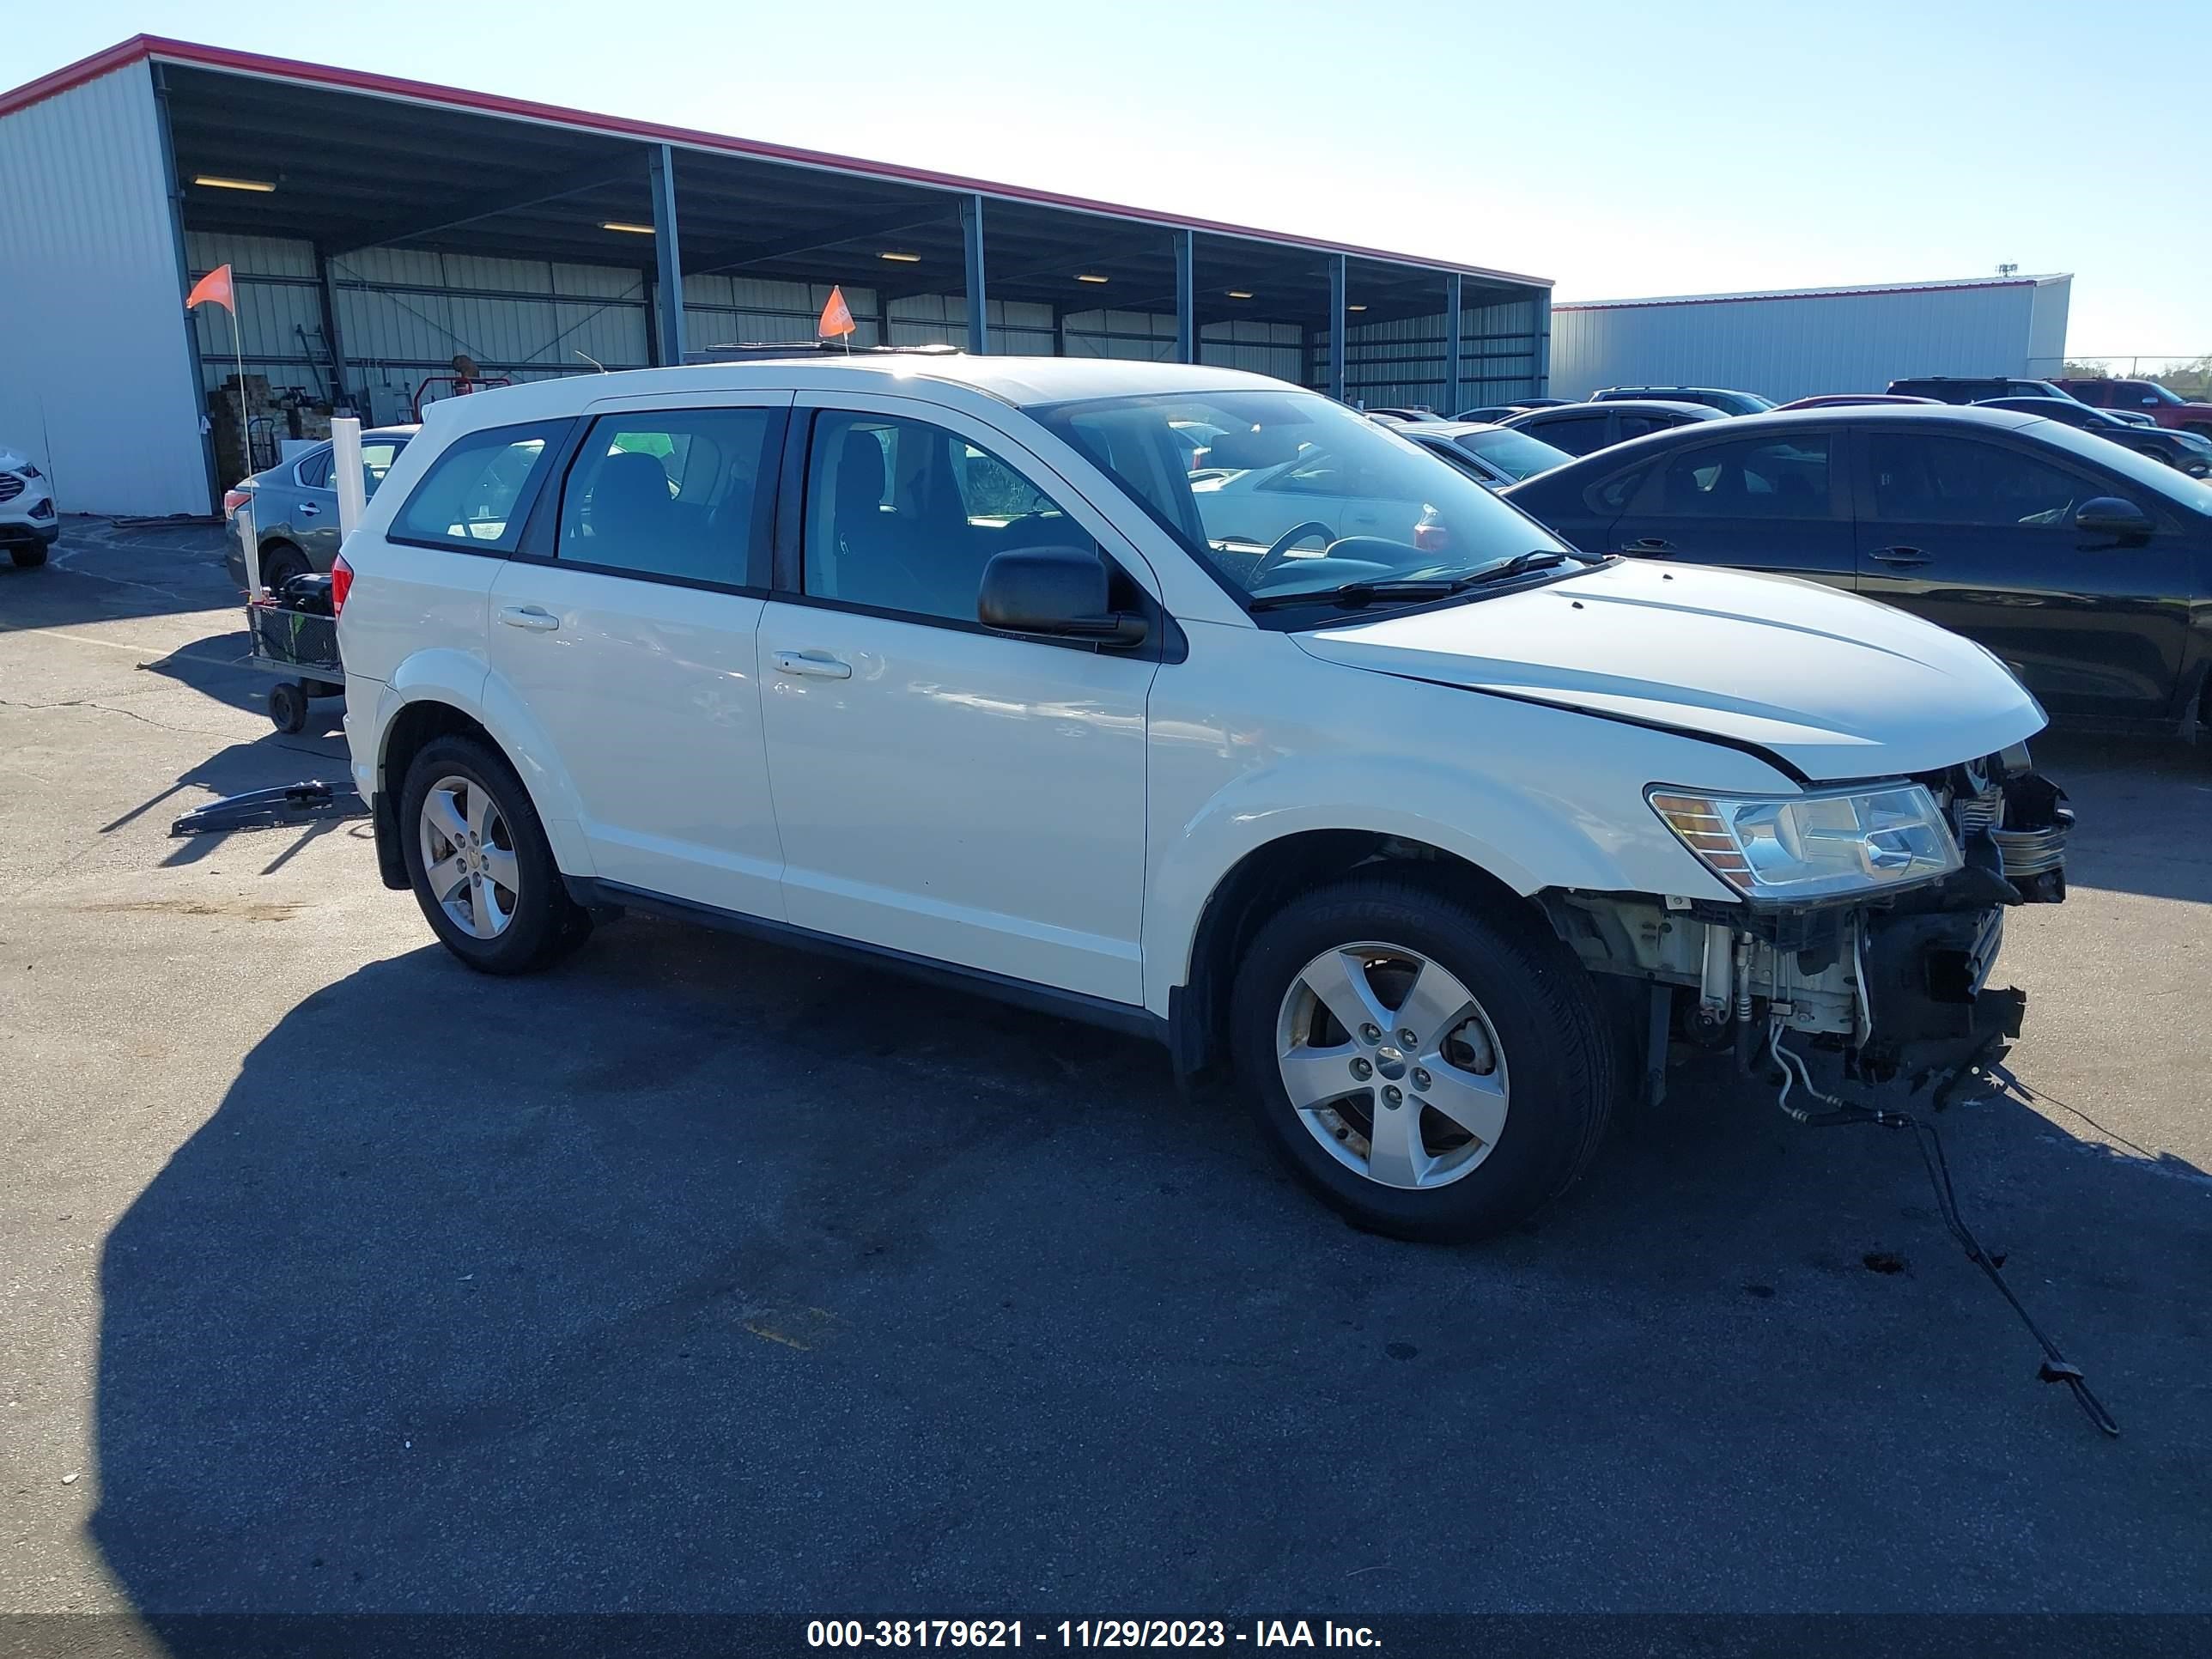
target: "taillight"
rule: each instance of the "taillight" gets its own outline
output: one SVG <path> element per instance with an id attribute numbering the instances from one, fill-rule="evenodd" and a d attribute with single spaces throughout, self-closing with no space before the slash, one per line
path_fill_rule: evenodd
<path id="1" fill-rule="evenodd" d="M 222 514 L 227 518 L 252 499 L 252 492 L 233 487 L 225 492 L 222 501 Z"/>
<path id="2" fill-rule="evenodd" d="M 354 571 L 342 554 L 335 558 L 331 574 L 331 580 L 330 591 L 334 619 L 341 614 L 354 580 Z"/>

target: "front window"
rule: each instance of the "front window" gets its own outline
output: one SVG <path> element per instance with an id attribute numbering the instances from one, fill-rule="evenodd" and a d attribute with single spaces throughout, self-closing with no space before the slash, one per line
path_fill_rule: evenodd
<path id="1" fill-rule="evenodd" d="M 1455 441 L 1458 446 L 1518 480 L 1567 463 L 1572 457 L 1552 445 L 1518 431 L 1502 430 L 1494 432 L 1464 434 Z"/>
<path id="2" fill-rule="evenodd" d="M 1457 577 L 1494 567 L 1534 550 L 1567 552 L 1553 537 L 1449 463 L 1345 407 L 1312 392 L 1233 390 L 1101 399 L 1034 408 L 1029 412 L 1111 476 L 1234 593 L 1245 599 L 1336 588 L 1345 584 Z M 1216 429 L 1198 471 L 1188 471 L 1176 429 L 1190 422 Z"/>
<path id="3" fill-rule="evenodd" d="M 2154 402 L 2166 405 L 2182 405 L 2187 401 L 2163 385 L 2156 382 L 2143 382 L 2137 390 L 2138 398 L 2146 402 Z"/>

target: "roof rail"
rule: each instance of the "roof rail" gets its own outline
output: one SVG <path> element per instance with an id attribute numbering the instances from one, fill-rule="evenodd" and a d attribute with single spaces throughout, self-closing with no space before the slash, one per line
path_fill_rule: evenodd
<path id="1" fill-rule="evenodd" d="M 686 355 L 687 364 L 827 356 L 835 357 L 885 355 L 942 356 L 966 355 L 958 348 L 942 343 L 849 347 L 830 340 L 779 343 L 718 343 Z"/>

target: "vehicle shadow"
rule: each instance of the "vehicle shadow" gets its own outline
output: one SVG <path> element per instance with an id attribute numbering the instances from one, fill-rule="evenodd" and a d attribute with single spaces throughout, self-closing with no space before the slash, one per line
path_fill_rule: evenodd
<path id="1" fill-rule="evenodd" d="M 199 611 L 244 602 L 222 563 L 229 542 L 220 526 L 173 521 L 135 523 L 64 515 L 61 539 L 51 549 L 46 564 L 26 568 L 0 558 L 0 616 L 9 627 L 46 627 Z"/>
<path id="2" fill-rule="evenodd" d="M 316 989 L 282 1018 L 111 1232 L 101 1261 L 94 1536 L 118 1585 L 173 1651 L 215 1659 L 227 1644 L 190 1614 L 618 1611 L 1083 1617 L 1109 1607 L 1212 1615 L 1491 1610 L 2172 1609 L 2202 1604 L 2212 1430 L 2204 1375 L 2212 1190 L 2193 1167 L 2106 1152 L 2012 1098 L 1956 1108 L 1945 1127 L 1969 1216 L 2129 1431 L 2106 1443 L 2035 1371 L 2033 1344 L 1940 1229 L 1910 1138 L 1879 1129 L 1802 1131 L 1727 1078 L 1698 1077 L 1539 1227 L 1479 1249 L 1413 1248 L 1351 1231 L 1287 1183 L 1232 1106 L 1178 1097 L 1158 1050 L 992 1004 L 704 933 L 633 919 L 535 980 L 484 979 L 427 946 Z"/>

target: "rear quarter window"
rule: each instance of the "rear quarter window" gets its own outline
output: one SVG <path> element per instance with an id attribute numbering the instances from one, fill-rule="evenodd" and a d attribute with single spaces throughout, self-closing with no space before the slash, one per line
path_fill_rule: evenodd
<path id="1" fill-rule="evenodd" d="M 532 506 L 571 422 L 561 421 L 483 429 L 456 438 L 434 461 L 392 521 L 389 536 L 403 543 L 491 553 L 513 552 Z"/>

